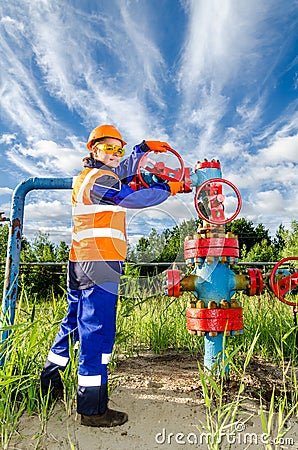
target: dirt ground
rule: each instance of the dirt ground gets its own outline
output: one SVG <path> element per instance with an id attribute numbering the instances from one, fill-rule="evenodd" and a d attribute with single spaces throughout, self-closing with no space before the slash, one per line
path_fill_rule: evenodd
<path id="1" fill-rule="evenodd" d="M 75 412 L 68 418 L 62 400 L 57 403 L 47 425 L 47 432 L 39 438 L 40 420 L 37 416 L 22 417 L 9 449 L 72 450 L 125 450 L 182 449 L 207 448 L 208 429 L 202 428 L 206 422 L 206 407 L 204 403 L 202 386 L 199 378 L 198 363 L 194 356 L 184 353 L 169 351 L 161 355 L 155 355 L 151 352 L 144 353 L 134 358 L 121 359 L 113 372 L 112 379 L 113 390 L 110 400 L 110 408 L 127 411 L 130 420 L 122 426 L 109 429 L 100 429 L 81 426 L 79 417 Z M 261 392 L 264 406 L 268 409 L 274 386 L 276 395 L 281 395 L 284 390 L 282 369 L 259 358 L 253 358 L 249 364 L 245 380 L 246 386 L 241 396 L 242 402 L 236 422 L 225 429 L 222 438 L 222 449 L 264 449 L 266 443 L 272 443 L 271 449 L 298 449 L 298 429 L 297 416 L 289 418 L 286 423 L 287 432 L 278 445 L 273 444 L 273 440 L 277 437 L 277 425 L 273 426 L 273 430 L 270 437 L 266 436 L 262 427 L 259 405 L 259 397 Z M 232 374 L 224 396 L 224 403 L 228 404 L 236 399 L 239 383 L 237 376 Z M 288 382 L 287 393 L 290 400 L 291 383 Z M 273 420 L 278 423 L 277 413 Z M 217 404 L 212 404 L 214 410 Z"/>

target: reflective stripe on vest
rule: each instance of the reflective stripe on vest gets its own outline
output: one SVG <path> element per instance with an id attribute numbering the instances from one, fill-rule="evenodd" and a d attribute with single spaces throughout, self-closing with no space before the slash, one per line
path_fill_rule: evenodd
<path id="1" fill-rule="evenodd" d="M 105 170 L 85 168 L 77 178 L 73 190 L 72 200 L 73 208 L 73 217 L 74 225 L 70 255 L 70 260 L 73 261 L 124 260 L 126 256 L 127 247 L 126 243 L 125 222 L 125 217 L 126 209 L 115 205 L 109 205 L 93 204 L 90 198 L 90 192 L 96 179 L 104 175 L 108 175 L 114 177 L 115 181 L 119 179 L 113 172 Z"/>

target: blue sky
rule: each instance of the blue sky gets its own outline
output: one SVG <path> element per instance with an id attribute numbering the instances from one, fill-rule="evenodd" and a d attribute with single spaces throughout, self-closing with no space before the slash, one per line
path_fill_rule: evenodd
<path id="1" fill-rule="evenodd" d="M 298 82 L 298 0 L 15 0 L 2 0 L 0 4 L 0 150 L 1 154 L 0 183 L 0 210 L 9 216 L 12 192 L 18 183 L 30 177 L 62 177 L 75 175 L 80 171 L 86 151 L 85 143 L 91 130 L 100 123 L 114 123 L 128 142 L 127 149 L 144 139 L 166 140 L 181 154 L 187 166 L 193 166 L 197 160 L 216 157 L 221 161 L 223 177 L 233 182 L 242 193 L 243 205 L 240 216 L 257 223 L 262 223 L 274 233 L 281 222 L 288 227 L 293 219 L 298 219 L 298 113 L 297 104 Z M 31 239 L 38 230 L 47 232 L 53 241 L 70 240 L 71 230 L 70 191 L 37 191 L 27 194 L 24 233 Z M 156 209 L 130 214 L 128 222 L 128 231 L 133 243 L 153 227 L 160 229 L 196 216 L 193 204 L 193 194 L 180 194 Z"/>

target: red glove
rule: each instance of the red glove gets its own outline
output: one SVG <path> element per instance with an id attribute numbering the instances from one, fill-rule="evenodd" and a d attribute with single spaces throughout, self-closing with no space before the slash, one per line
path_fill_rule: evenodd
<path id="1" fill-rule="evenodd" d="M 164 152 L 168 151 L 166 150 L 171 150 L 171 149 L 170 145 L 166 142 L 160 141 L 145 141 L 148 146 L 150 149 L 151 150 L 157 153 Z"/>
<path id="2" fill-rule="evenodd" d="M 170 188 L 171 195 L 175 195 L 180 192 L 184 192 L 184 182 L 176 181 L 171 182 L 171 180 L 168 184 Z"/>

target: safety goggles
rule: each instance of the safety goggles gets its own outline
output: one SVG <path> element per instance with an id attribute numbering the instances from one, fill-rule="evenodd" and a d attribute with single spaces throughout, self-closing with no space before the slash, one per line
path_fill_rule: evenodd
<path id="1" fill-rule="evenodd" d="M 124 148 L 117 145 L 107 144 L 102 143 L 98 143 L 95 147 L 98 149 L 103 151 L 108 154 L 114 154 L 112 155 L 119 153 L 117 154 L 121 157 L 124 156 L 125 152 L 125 150 Z"/>

